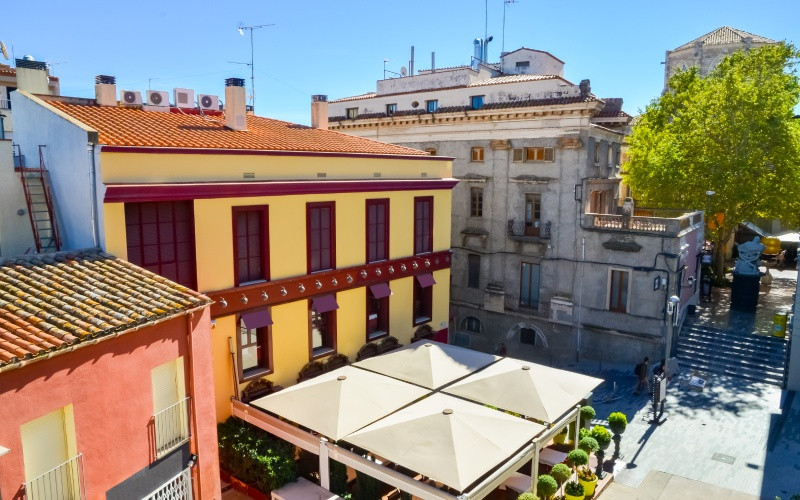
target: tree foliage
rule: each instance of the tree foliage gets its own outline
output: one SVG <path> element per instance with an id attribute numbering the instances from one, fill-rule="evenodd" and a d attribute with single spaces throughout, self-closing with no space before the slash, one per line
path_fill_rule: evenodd
<path id="1" fill-rule="evenodd" d="M 790 44 L 780 43 L 734 53 L 724 58 L 708 76 L 700 77 L 696 68 L 678 72 L 669 80 L 667 92 L 650 103 L 633 129 L 630 138 L 629 162 L 625 166 L 625 181 L 632 189 L 641 207 L 705 210 L 708 202 L 711 214 L 724 213 L 724 220 L 707 231 L 707 238 L 716 242 L 715 271 L 722 271 L 722 247 L 738 224 L 761 218 L 778 219 L 791 226 L 798 226 L 800 210 L 800 120 L 794 118 L 794 109 L 800 101 L 800 88 L 796 68 L 800 53 Z M 715 191 L 714 196 L 707 196 L 706 191 Z"/>

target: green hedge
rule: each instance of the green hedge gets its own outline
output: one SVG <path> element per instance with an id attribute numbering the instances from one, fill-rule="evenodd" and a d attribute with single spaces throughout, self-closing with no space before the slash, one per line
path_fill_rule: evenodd
<path id="1" fill-rule="evenodd" d="M 299 471 L 294 459 L 295 450 L 293 445 L 247 423 L 235 417 L 230 417 L 223 423 L 218 425 L 219 460 L 221 466 L 239 479 L 258 488 L 262 492 L 267 493 L 297 479 Z"/>

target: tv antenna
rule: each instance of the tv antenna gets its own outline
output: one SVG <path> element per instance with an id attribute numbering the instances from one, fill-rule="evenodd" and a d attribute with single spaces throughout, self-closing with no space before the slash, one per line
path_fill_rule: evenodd
<path id="1" fill-rule="evenodd" d="M 253 30 L 259 29 L 276 25 L 274 23 L 270 24 L 255 25 L 249 26 L 244 26 L 242 22 L 240 22 L 237 29 L 240 35 L 244 36 L 244 31 L 249 30 L 250 34 L 251 56 L 251 60 L 249 64 L 251 71 L 251 92 L 250 99 L 253 112 L 255 112 L 255 99 L 254 76 L 254 47 Z"/>
<path id="2" fill-rule="evenodd" d="M 511 4 L 517 3 L 517 0 L 504 0 L 503 20 L 502 41 L 501 56 L 505 51 L 505 31 L 506 17 L 506 13 L 507 7 Z"/>

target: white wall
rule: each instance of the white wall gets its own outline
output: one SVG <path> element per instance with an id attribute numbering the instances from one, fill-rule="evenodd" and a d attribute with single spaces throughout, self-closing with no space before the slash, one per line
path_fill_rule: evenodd
<path id="1" fill-rule="evenodd" d="M 501 68 L 504 74 L 525 74 L 552 75 L 563 76 L 564 63 L 547 53 L 528 49 L 522 49 L 505 55 L 502 59 Z M 530 66 L 523 68 L 516 68 L 516 62 L 528 61 Z"/>
<path id="2" fill-rule="evenodd" d="M 17 91 L 12 94 L 12 106 L 15 111 L 14 123 L 15 143 L 19 143 L 30 166 L 34 161 L 38 166 L 38 145 L 46 145 L 44 158 L 46 167 L 49 173 L 55 209 L 62 241 L 62 249 L 73 249 L 90 247 L 100 245 L 100 241 L 95 241 L 92 220 L 93 188 L 92 190 L 91 159 L 88 148 L 89 144 L 87 129 L 59 115 L 28 94 Z"/>
<path id="3" fill-rule="evenodd" d="M 0 140 L 0 256 L 7 257 L 21 255 L 33 247 L 35 250 L 30 220 L 19 174 L 13 170 L 13 159 L 12 144 L 10 139 Z M 19 210 L 23 211 L 22 215 L 18 215 Z"/>

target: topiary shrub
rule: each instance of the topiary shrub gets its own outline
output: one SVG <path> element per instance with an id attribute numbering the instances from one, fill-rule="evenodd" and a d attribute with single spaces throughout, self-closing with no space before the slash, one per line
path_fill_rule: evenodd
<path id="1" fill-rule="evenodd" d="M 294 459 L 295 449 L 293 445 L 247 423 L 234 417 L 230 417 L 223 423 L 218 425 L 218 440 L 220 465 L 245 483 L 253 485 L 262 492 L 267 493 L 297 479 L 298 467 Z"/>
<path id="2" fill-rule="evenodd" d="M 587 464 L 589 460 L 589 456 L 584 450 L 580 449 L 576 449 L 570 451 L 567 455 L 565 462 L 573 468 Z"/>
<path id="3" fill-rule="evenodd" d="M 600 448 L 604 450 L 610 445 L 612 438 L 611 433 L 604 427 L 600 425 L 595 425 L 592 429 L 590 434 L 597 442 Z"/>
<path id="4" fill-rule="evenodd" d="M 539 476 L 537 480 L 537 492 L 545 499 L 549 499 L 557 491 L 558 487 L 556 481 L 552 476 L 544 474 Z"/>
<path id="5" fill-rule="evenodd" d="M 569 479 L 572 474 L 572 472 L 568 466 L 562 463 L 560 463 L 553 466 L 550 472 L 550 476 L 551 476 L 555 479 L 557 483 L 559 488 Z"/>
<path id="6" fill-rule="evenodd" d="M 579 442 L 578 447 L 582 450 L 589 454 L 597 452 L 599 448 L 599 444 L 596 439 L 590 436 L 582 438 Z"/>
<path id="7" fill-rule="evenodd" d="M 517 497 L 517 500 L 540 500 L 540 498 L 536 495 L 535 495 L 531 492 L 524 492 Z"/>
<path id="8" fill-rule="evenodd" d="M 590 406 L 582 406 L 580 409 L 580 417 L 581 427 L 587 427 L 591 421 L 591 420 L 595 418 L 596 414 L 595 410 Z"/>
<path id="9" fill-rule="evenodd" d="M 625 431 L 627 424 L 627 418 L 625 414 L 621 412 L 612 412 L 608 418 L 609 426 L 615 434 L 621 434 Z"/>
<path id="10" fill-rule="evenodd" d="M 580 497 L 584 495 L 584 489 L 583 485 L 576 481 L 572 481 L 565 484 L 565 493 L 569 495 L 578 496 Z"/>
<path id="11" fill-rule="evenodd" d="M 579 441 L 583 439 L 584 437 L 588 437 L 591 436 L 591 432 L 589 429 L 585 428 L 581 428 L 580 430 L 579 428 Z"/>

